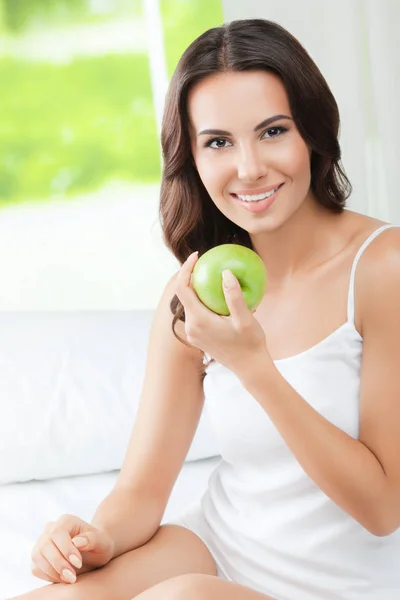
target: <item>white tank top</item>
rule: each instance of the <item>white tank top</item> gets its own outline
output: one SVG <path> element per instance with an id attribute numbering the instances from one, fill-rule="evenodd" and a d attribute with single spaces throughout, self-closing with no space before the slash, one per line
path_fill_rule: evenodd
<path id="1" fill-rule="evenodd" d="M 222 461 L 210 477 L 208 489 L 201 502 L 203 515 L 208 529 L 207 541 L 222 570 L 237 582 L 270 595 L 277 600 L 400 600 L 400 530 L 387 537 L 375 537 L 331 500 L 304 471 L 264 410 L 243 387 L 234 373 L 217 363 L 210 363 L 204 383 L 207 412 L 220 445 Z M 327 337 L 309 349 L 290 357 L 275 361 L 276 366 L 284 377 L 310 405 L 332 423 L 357 440 L 359 431 L 359 395 L 362 340 L 354 325 L 354 282 L 356 266 L 367 245 L 380 233 L 392 225 L 385 225 L 376 230 L 363 244 L 356 255 L 351 269 L 348 298 L 348 320 Z"/>

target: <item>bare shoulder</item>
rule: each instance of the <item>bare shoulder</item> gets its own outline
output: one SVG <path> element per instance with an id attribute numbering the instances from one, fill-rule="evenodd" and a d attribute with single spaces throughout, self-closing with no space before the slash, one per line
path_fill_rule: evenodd
<path id="1" fill-rule="evenodd" d="M 368 323 L 389 324 L 388 319 L 393 326 L 397 325 L 400 333 L 400 320 L 398 316 L 398 308 L 400 304 L 400 227 L 395 226 L 381 232 L 366 248 L 357 266 L 356 283 L 356 295 L 359 305 L 363 330 Z"/>
<path id="2" fill-rule="evenodd" d="M 400 227 L 392 226 L 386 230 L 381 232 L 367 247 L 357 268 L 357 277 L 359 271 L 368 276 L 370 270 L 374 263 L 389 259 L 389 255 L 394 256 L 399 249 Z M 348 246 L 352 254 L 358 251 L 361 246 L 368 238 L 372 234 L 383 226 L 390 224 L 387 222 L 349 210 L 346 210 L 346 215 L 344 219 L 344 230 L 348 239 Z"/>
<path id="3" fill-rule="evenodd" d="M 363 274 L 363 278 L 371 276 L 372 272 L 376 276 L 378 271 L 383 271 L 381 275 L 390 274 L 392 269 L 397 269 L 397 277 L 400 276 L 399 266 L 400 256 L 400 227 L 393 226 L 381 232 L 380 232 L 368 246 L 364 252 L 365 256 L 364 260 L 360 264 L 360 270 Z M 396 275 L 394 271 L 392 275 Z"/>
<path id="4" fill-rule="evenodd" d="M 342 220 L 344 231 L 349 235 L 349 241 L 355 245 L 362 243 L 367 238 L 369 234 L 388 223 L 379 219 L 360 213 L 346 209 L 342 214 Z"/>

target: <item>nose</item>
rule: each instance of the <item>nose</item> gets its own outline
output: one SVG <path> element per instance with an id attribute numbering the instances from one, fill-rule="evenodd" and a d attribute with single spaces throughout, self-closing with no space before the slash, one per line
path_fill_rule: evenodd
<path id="1" fill-rule="evenodd" d="M 239 180 L 248 181 L 255 181 L 267 174 L 267 169 L 265 160 L 255 148 L 246 148 L 241 150 L 238 160 L 237 168 L 238 178 Z"/>

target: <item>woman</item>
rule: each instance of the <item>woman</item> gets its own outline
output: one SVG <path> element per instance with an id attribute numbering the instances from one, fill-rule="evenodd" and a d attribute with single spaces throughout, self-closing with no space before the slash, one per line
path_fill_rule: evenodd
<path id="1" fill-rule="evenodd" d="M 114 490 L 100 505 L 91 525 L 69 514 L 48 525 L 33 551 L 34 574 L 48 581 L 76 583 L 47 586 L 19 598 L 40 600 L 62 598 L 197 600 L 394 600 L 400 591 L 400 572 L 396 563 L 400 548 L 400 377 L 400 321 L 397 314 L 400 298 L 400 229 L 344 208 L 352 188 L 340 165 L 339 116 L 335 100 L 319 70 L 297 40 L 277 24 L 262 20 L 235 21 L 203 33 L 184 53 L 173 76 L 167 96 L 162 134 L 164 160 L 160 212 L 166 244 L 183 265 L 167 284 L 154 318 L 141 404 L 126 457 Z M 247 308 L 237 281 L 229 271 L 224 274 L 224 292 L 231 316 L 221 318 L 201 304 L 191 286 L 191 274 L 198 256 L 215 245 L 232 242 L 253 248 L 263 259 L 269 278 L 264 299 L 253 314 Z M 223 456 L 201 501 L 171 522 L 160 527 L 163 512 L 196 430 L 203 406 L 204 392 Z"/>

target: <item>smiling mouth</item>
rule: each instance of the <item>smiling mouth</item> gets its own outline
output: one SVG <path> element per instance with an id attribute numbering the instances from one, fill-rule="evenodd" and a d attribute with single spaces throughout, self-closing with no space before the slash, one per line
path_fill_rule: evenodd
<path id="1" fill-rule="evenodd" d="M 278 191 L 279 188 L 282 187 L 283 183 L 281 183 L 272 188 L 270 188 L 264 192 L 256 192 L 245 194 L 241 194 L 233 192 L 232 191 L 231 195 L 240 200 L 250 202 L 256 202 L 259 200 L 264 200 L 268 198 Z"/>
<path id="2" fill-rule="evenodd" d="M 230 194 L 236 203 L 248 211 L 252 213 L 262 213 L 268 209 L 274 202 L 279 191 L 284 184 L 282 183 L 273 190 L 270 190 L 270 192 L 253 196 L 245 196 L 240 197 L 236 194 Z"/>
<path id="3" fill-rule="evenodd" d="M 256 194 L 242 194 L 232 193 L 231 195 L 241 201 L 246 202 L 257 202 L 265 200 L 273 195 L 282 187 L 283 183 L 278 185 L 274 188 L 262 193 Z"/>

